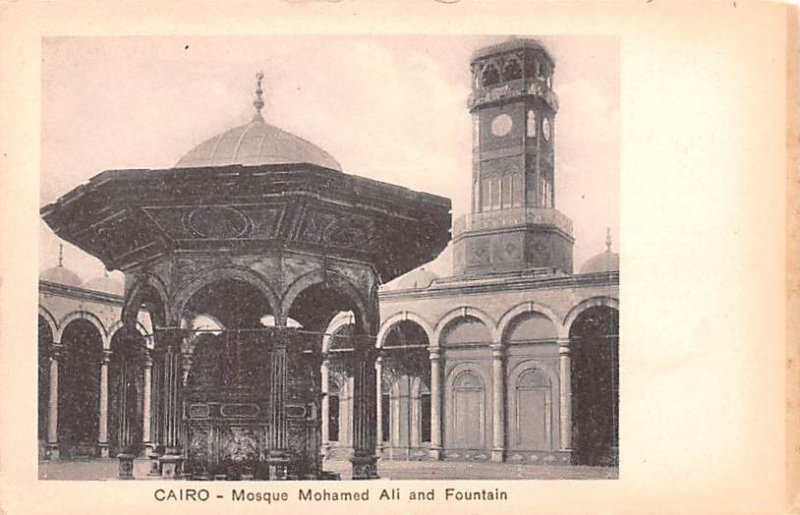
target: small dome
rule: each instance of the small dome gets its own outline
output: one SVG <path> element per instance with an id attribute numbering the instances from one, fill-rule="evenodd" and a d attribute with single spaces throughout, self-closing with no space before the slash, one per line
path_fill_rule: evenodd
<path id="1" fill-rule="evenodd" d="M 398 281 L 398 289 L 404 289 L 425 288 L 429 287 L 434 280 L 439 277 L 435 274 L 428 271 L 423 267 L 412 271 L 407 274 Z"/>
<path id="2" fill-rule="evenodd" d="M 607 250 L 588 259 L 583 265 L 580 271 L 583 274 L 590 273 L 613 272 L 619 271 L 619 254 Z"/>
<path id="3" fill-rule="evenodd" d="M 40 280 L 42 280 L 66 286 L 79 287 L 83 284 L 78 275 L 67 268 L 60 265 L 48 269 L 40 273 Z"/>
<path id="4" fill-rule="evenodd" d="M 341 166 L 330 154 L 306 140 L 265 123 L 259 114 L 249 123 L 224 132 L 200 144 L 183 156 L 176 164 L 174 168 L 209 167 L 235 165 L 249 166 L 271 164 L 307 163 L 341 171 Z"/>
<path id="5" fill-rule="evenodd" d="M 124 285 L 120 282 L 108 276 L 102 276 L 90 280 L 83 286 L 85 289 L 121 296 L 124 292 Z"/>

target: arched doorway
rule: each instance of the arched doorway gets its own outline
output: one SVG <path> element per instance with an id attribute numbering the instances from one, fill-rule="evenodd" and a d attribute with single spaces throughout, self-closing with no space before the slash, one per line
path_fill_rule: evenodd
<path id="1" fill-rule="evenodd" d="M 572 428 L 573 458 L 576 463 L 591 465 L 615 465 L 618 461 L 618 431 L 619 383 L 618 370 L 619 358 L 618 337 L 619 315 L 616 309 L 605 306 L 593 306 L 580 313 L 570 327 L 572 399 Z"/>
<path id="2" fill-rule="evenodd" d="M 62 334 L 62 344 L 65 349 L 63 374 L 59 374 L 59 418 L 58 429 L 60 449 L 62 457 L 92 457 L 97 455 L 98 448 L 100 373 L 100 365 L 102 357 L 102 338 L 97 326 L 84 319 L 77 319 L 67 325 Z"/>
<path id="3" fill-rule="evenodd" d="M 213 281 L 197 289 L 185 303 L 180 318 L 184 334 L 184 359 L 182 380 L 184 387 L 184 419 L 187 446 L 185 472 L 200 479 L 223 475 L 228 478 L 269 477 L 268 466 L 263 459 L 274 447 L 272 427 L 274 422 L 271 348 L 280 337 L 273 324 L 274 314 L 268 298 L 258 287 L 244 280 L 227 278 Z"/>
<path id="4" fill-rule="evenodd" d="M 382 383 L 387 383 L 387 391 L 381 395 L 381 409 L 382 433 L 388 430 L 389 434 L 381 434 L 389 446 L 383 453 L 393 459 L 421 459 L 428 456 L 431 439 L 430 371 L 429 344 L 427 333 L 419 324 L 410 320 L 403 320 L 393 325 L 387 332 L 382 345 Z"/>

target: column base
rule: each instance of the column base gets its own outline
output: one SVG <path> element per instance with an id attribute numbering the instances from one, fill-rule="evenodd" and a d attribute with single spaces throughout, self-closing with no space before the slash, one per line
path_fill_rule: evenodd
<path id="1" fill-rule="evenodd" d="M 268 468 L 268 475 L 270 480 L 285 480 L 289 479 L 289 467 L 291 462 L 291 458 L 285 451 L 277 450 L 271 450 L 267 458 Z"/>
<path id="2" fill-rule="evenodd" d="M 155 445 L 151 442 L 146 441 L 142 443 L 144 448 L 143 452 L 144 456 L 148 456 L 148 457 L 152 455 L 155 449 Z"/>
<path id="3" fill-rule="evenodd" d="M 350 460 L 352 464 L 352 480 L 366 480 L 379 479 L 379 476 L 377 472 L 377 457 L 373 455 L 363 456 L 354 455 Z"/>
<path id="4" fill-rule="evenodd" d="M 110 456 L 109 451 L 109 447 L 108 443 L 100 443 L 98 444 L 99 454 L 100 458 L 109 458 Z"/>
<path id="5" fill-rule="evenodd" d="M 440 447 L 433 447 L 429 449 L 429 455 L 432 460 L 441 461 L 443 458 L 442 448 Z"/>
<path id="6" fill-rule="evenodd" d="M 60 451 L 58 443 L 48 443 L 46 446 L 46 455 L 47 459 L 55 461 L 60 459 Z"/>
<path id="7" fill-rule="evenodd" d="M 122 480 L 134 480 L 133 471 L 133 464 L 135 456 L 132 454 L 127 454 L 123 453 L 116 456 L 119 461 L 118 478 Z"/>
<path id="8" fill-rule="evenodd" d="M 162 471 L 160 461 L 160 455 L 156 453 L 151 452 L 148 456 L 150 460 L 148 474 L 149 477 L 159 477 L 162 475 Z"/>
<path id="9" fill-rule="evenodd" d="M 159 465 L 161 469 L 161 477 L 165 479 L 178 479 L 181 475 L 184 458 L 178 454 L 165 454 L 159 458 Z"/>
<path id="10" fill-rule="evenodd" d="M 505 453 L 504 449 L 492 449 L 491 454 L 491 460 L 492 462 L 501 463 L 505 461 Z"/>

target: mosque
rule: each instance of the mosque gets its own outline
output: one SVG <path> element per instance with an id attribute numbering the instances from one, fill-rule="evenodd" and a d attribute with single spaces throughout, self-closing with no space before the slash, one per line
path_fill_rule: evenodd
<path id="1" fill-rule="evenodd" d="M 252 122 L 219 134 L 189 151 L 171 170 L 107 171 L 40 210 L 55 234 L 100 258 L 109 270 L 125 271 L 126 285 L 106 276 L 84 282 L 62 262 L 39 275 L 38 437 L 42 461 L 125 455 L 152 457 L 155 474 L 251 478 L 318 477 L 328 460 L 352 460 L 355 477 L 375 477 L 382 460 L 440 460 L 546 464 L 616 465 L 618 460 L 618 381 L 619 259 L 608 237 L 605 250 L 574 269 L 572 221 L 556 208 L 555 121 L 560 102 L 552 87 L 555 63 L 547 49 L 534 39 L 514 39 L 479 50 L 471 57 L 472 91 L 467 104 L 474 123 L 470 213 L 451 221 L 449 200 L 344 174 L 335 158 L 310 142 L 266 123 L 259 79 Z M 424 266 L 448 245 L 452 246 L 452 274 L 437 277 Z M 269 334 L 270 353 L 258 354 L 249 335 Z M 129 203 L 122 216 L 101 202 L 111 194 Z M 263 474 L 241 463 L 267 462 Z M 256 187 L 265 201 L 243 200 Z M 303 203 L 276 201 L 293 195 Z M 166 189 L 178 198 L 157 198 Z"/>

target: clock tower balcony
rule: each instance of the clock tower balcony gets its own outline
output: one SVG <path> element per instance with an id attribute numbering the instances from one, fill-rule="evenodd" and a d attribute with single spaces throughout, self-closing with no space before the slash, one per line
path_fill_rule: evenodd
<path id="1" fill-rule="evenodd" d="M 492 273 L 519 272 L 529 270 L 549 270 L 555 273 L 571 274 L 573 270 L 572 251 L 574 241 L 570 219 L 554 208 L 515 208 L 495 211 L 468 214 L 455 219 L 453 226 L 454 268 L 457 275 L 482 275 Z"/>
<path id="2" fill-rule="evenodd" d="M 531 96 L 540 98 L 556 113 L 559 107 L 559 102 L 558 97 L 548 85 L 545 79 L 541 78 L 524 78 L 506 82 L 488 87 L 483 87 L 478 89 L 469 96 L 467 104 L 471 112 L 477 107 L 495 104 L 505 102 L 523 96 Z"/>

